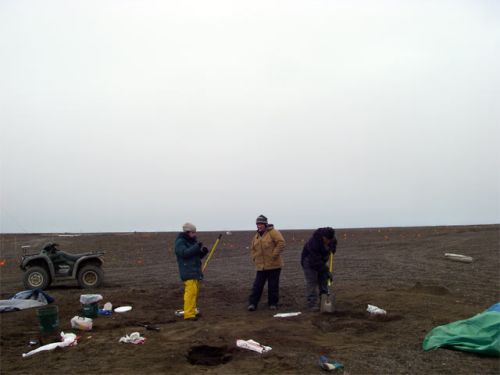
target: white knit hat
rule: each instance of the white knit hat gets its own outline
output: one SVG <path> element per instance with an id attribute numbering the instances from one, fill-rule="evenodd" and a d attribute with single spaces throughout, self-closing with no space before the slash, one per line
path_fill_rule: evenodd
<path id="1" fill-rule="evenodd" d="M 182 228 L 184 232 L 196 232 L 196 227 L 192 223 L 186 222 L 182 227 Z"/>

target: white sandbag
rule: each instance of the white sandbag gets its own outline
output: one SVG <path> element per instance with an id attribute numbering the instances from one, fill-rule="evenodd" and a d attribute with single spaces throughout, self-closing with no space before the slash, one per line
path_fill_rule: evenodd
<path id="1" fill-rule="evenodd" d="M 448 259 L 450 260 L 468 263 L 474 262 L 472 257 L 459 254 L 449 253 L 445 253 L 444 256 Z"/>

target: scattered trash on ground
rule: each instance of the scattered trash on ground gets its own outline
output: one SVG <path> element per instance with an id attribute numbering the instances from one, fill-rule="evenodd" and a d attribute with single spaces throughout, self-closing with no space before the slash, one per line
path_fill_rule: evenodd
<path id="1" fill-rule="evenodd" d="M 23 358 L 31 356 L 42 351 L 49 351 L 59 347 L 75 346 L 77 343 L 78 338 L 75 334 L 71 333 L 67 333 L 61 332 L 61 342 L 58 342 L 45 345 L 31 351 L 27 353 L 23 353 L 22 356 Z"/>
<path id="2" fill-rule="evenodd" d="M 319 367 L 326 371 L 333 371 L 335 370 L 344 368 L 343 364 L 334 360 L 330 360 L 325 356 L 321 355 L 319 359 Z"/>
<path id="3" fill-rule="evenodd" d="M 474 259 L 472 257 L 459 254 L 449 253 L 445 253 L 444 255 L 447 259 L 460 262 L 469 263 L 473 262 Z"/>
<path id="4" fill-rule="evenodd" d="M 93 320 L 90 318 L 82 317 L 78 316 L 74 316 L 70 321 L 72 329 L 78 329 L 84 331 L 88 331 L 92 330 L 93 324 Z"/>
<path id="5" fill-rule="evenodd" d="M 278 313 L 274 315 L 273 316 L 273 317 L 280 318 L 292 317 L 297 316 L 301 314 L 301 312 L 292 312 L 288 313 Z"/>
<path id="6" fill-rule="evenodd" d="M 250 350 L 255 351 L 262 354 L 272 350 L 272 348 L 268 346 L 265 346 L 251 339 L 247 340 L 243 340 L 239 339 L 236 341 L 236 345 L 241 348 Z"/>
<path id="7" fill-rule="evenodd" d="M 386 315 L 387 313 L 385 310 L 373 305 L 368 304 L 367 311 L 369 313 L 373 315 Z"/>
<path id="8" fill-rule="evenodd" d="M 115 307 L 114 312 L 118 313 L 122 313 L 127 312 L 131 310 L 132 310 L 132 306 L 121 306 L 116 308 Z"/>
<path id="9" fill-rule="evenodd" d="M 119 339 L 119 343 L 123 343 L 140 344 L 144 344 L 146 338 L 141 336 L 139 332 L 134 332 L 129 335 L 126 335 L 122 337 Z"/>

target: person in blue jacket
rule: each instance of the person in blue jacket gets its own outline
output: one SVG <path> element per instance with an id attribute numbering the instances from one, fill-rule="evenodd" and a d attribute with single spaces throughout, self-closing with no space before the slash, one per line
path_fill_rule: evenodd
<path id="1" fill-rule="evenodd" d="M 180 277 L 184 284 L 184 320 L 197 320 L 196 311 L 199 288 L 199 283 L 203 278 L 201 267 L 201 259 L 208 253 L 208 249 L 204 247 L 202 243 L 197 240 L 196 233 L 196 227 L 191 223 L 186 223 L 182 226 L 183 232 L 179 233 L 175 241 L 175 252 L 180 273 Z"/>
<path id="2" fill-rule="evenodd" d="M 319 311 L 318 294 L 328 294 L 328 289 L 327 282 L 332 279 L 332 275 L 329 269 L 328 262 L 330 253 L 334 254 L 336 252 L 337 242 L 334 229 L 330 227 L 325 227 L 316 229 L 312 236 L 305 244 L 301 255 L 301 263 L 305 277 L 306 283 L 306 292 L 308 308 L 313 311 Z"/>

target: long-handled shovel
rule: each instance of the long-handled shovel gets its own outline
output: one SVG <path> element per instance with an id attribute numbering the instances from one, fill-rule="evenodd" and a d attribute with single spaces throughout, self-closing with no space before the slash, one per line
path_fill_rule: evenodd
<path id="1" fill-rule="evenodd" d="M 202 272 L 204 272 L 211 258 L 214 253 L 216 248 L 219 243 L 222 236 L 220 233 L 212 248 L 202 268 Z"/>
<path id="2" fill-rule="evenodd" d="M 335 311 L 335 297 L 331 289 L 332 289 L 331 286 L 332 282 L 330 278 L 328 280 L 328 293 L 326 294 L 322 294 L 321 296 L 321 300 L 320 311 L 322 312 L 326 312 L 330 313 Z M 330 253 L 329 262 L 329 270 L 330 274 L 332 273 L 333 269 L 333 255 L 334 254 Z"/>

